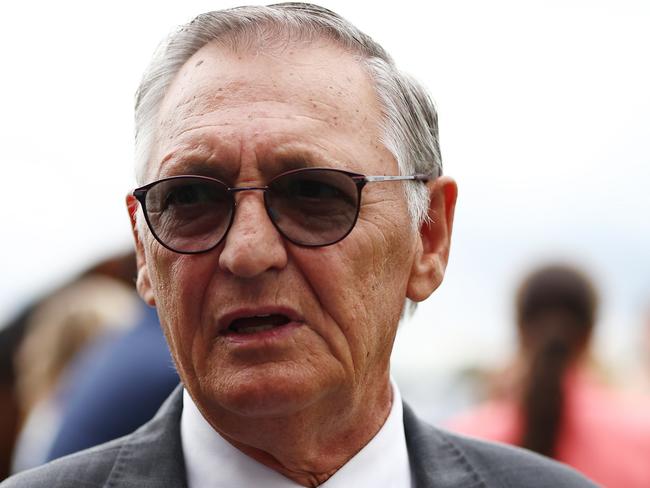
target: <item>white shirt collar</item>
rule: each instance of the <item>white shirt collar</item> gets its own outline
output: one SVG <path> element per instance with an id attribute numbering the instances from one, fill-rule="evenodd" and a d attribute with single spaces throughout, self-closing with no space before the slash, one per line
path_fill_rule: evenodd
<path id="1" fill-rule="evenodd" d="M 188 393 L 183 391 L 183 409 L 181 419 L 181 437 L 187 475 L 188 488 L 222 488 L 263 486 L 267 488 L 300 488 L 300 485 L 242 453 L 221 437 L 210 425 L 201 414 Z M 325 488 L 401 488 L 413 486 L 411 477 L 402 416 L 402 405 L 400 393 L 395 383 L 391 381 L 393 396 L 392 408 L 386 421 L 375 437 L 320 487 Z"/>

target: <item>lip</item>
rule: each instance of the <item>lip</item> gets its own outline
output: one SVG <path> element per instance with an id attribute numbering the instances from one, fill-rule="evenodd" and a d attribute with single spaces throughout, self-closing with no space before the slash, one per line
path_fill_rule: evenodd
<path id="1" fill-rule="evenodd" d="M 244 334 L 227 334 L 229 328 L 233 321 L 244 318 L 268 315 L 284 315 L 289 319 L 288 323 L 276 329 L 250 334 L 246 334 L 252 337 L 261 335 L 281 329 L 291 325 L 299 325 L 304 323 L 304 318 L 295 310 L 289 307 L 277 306 L 256 306 L 254 307 L 242 307 L 225 313 L 218 318 L 217 323 L 217 333 L 220 335 L 240 335 L 244 336 Z"/>

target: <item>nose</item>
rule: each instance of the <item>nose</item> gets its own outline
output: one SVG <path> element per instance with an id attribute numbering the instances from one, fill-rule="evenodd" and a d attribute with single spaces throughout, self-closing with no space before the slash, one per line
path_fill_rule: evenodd
<path id="1" fill-rule="evenodd" d="M 225 244 L 219 258 L 219 265 L 222 269 L 242 278 L 252 278 L 272 269 L 283 269 L 287 263 L 287 254 L 284 240 L 272 223 L 266 211 L 261 192 L 255 191 L 246 191 L 238 194 L 234 220 L 226 238 Z"/>

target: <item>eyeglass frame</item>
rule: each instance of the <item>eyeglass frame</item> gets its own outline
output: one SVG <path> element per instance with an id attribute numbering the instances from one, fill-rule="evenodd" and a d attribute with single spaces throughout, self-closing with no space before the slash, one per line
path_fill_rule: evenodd
<path id="1" fill-rule="evenodd" d="M 266 186 L 231 187 L 226 183 L 216 178 L 202 175 L 182 174 L 163 178 L 134 189 L 131 193 L 140 204 L 148 227 L 157 242 L 170 251 L 180 254 L 201 254 L 209 252 L 216 248 L 223 242 L 231 228 L 233 223 L 237 205 L 234 194 L 245 191 L 264 191 L 264 208 L 272 224 L 282 237 L 297 246 L 311 248 L 326 247 L 338 243 L 350 234 L 356 225 L 360 211 L 362 191 L 367 183 L 394 181 L 414 181 L 427 182 L 437 178 L 425 174 L 403 175 L 366 175 L 337 168 L 319 167 L 306 167 L 291 170 L 281 173 L 273 177 Z M 316 170 L 338 172 L 351 178 L 357 187 L 357 197 L 356 210 L 352 224 L 345 234 L 334 241 L 323 244 L 306 244 L 296 242 L 285 234 L 271 216 L 266 197 L 266 192 L 272 182 L 284 176 L 300 172 L 317 171 Z M 186 178 L 191 178 L 219 183 L 225 187 L 232 203 L 232 208 L 229 221 L 221 238 L 212 246 L 204 250 L 194 251 L 180 251 L 163 242 L 154 230 L 149 218 L 146 205 L 146 196 L 149 189 L 162 182 Z"/>

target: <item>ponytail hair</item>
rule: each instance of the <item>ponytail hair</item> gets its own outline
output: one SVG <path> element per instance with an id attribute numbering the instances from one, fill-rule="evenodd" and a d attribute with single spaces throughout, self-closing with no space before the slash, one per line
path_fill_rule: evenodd
<path id="1" fill-rule="evenodd" d="M 523 422 L 521 446 L 547 456 L 554 457 L 563 418 L 565 396 L 564 389 L 564 379 L 569 368 L 588 346 L 594 326 L 597 303 L 596 293 L 589 279 L 577 270 L 560 264 L 542 268 L 532 273 L 522 284 L 517 295 L 517 319 L 525 366 L 525 371 L 520 400 Z"/>

